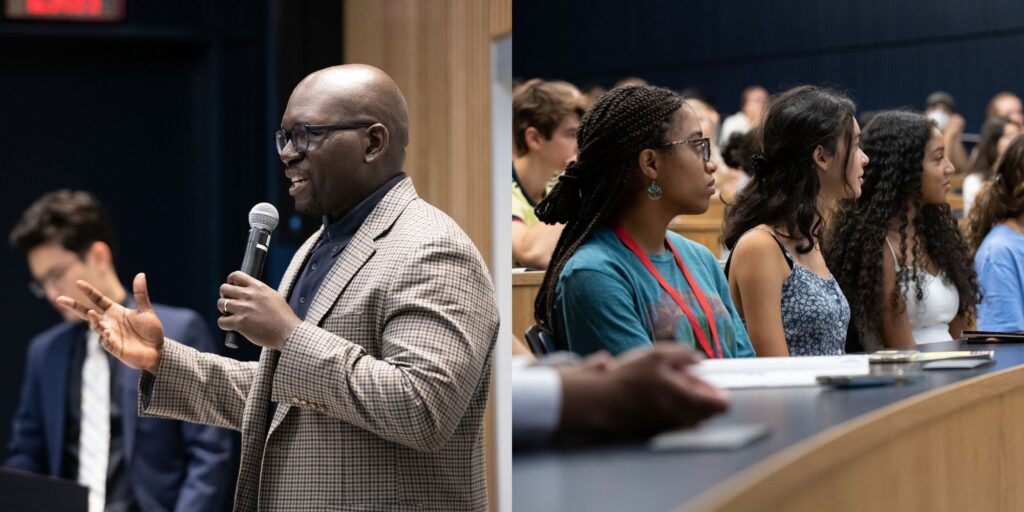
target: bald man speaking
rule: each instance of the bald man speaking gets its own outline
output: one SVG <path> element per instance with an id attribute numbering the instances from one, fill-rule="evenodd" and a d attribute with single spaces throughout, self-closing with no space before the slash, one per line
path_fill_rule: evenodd
<path id="1" fill-rule="evenodd" d="M 498 318 L 493 288 L 482 259 L 469 238 L 448 216 L 421 200 L 402 169 L 408 137 L 408 105 L 395 83 L 383 71 L 366 65 L 345 65 L 316 71 L 293 90 L 276 137 L 297 212 L 322 219 L 323 227 L 301 246 L 288 267 L 278 291 L 240 272 L 231 273 L 219 291 L 220 328 L 237 331 L 264 349 L 259 362 L 241 362 L 198 351 L 164 337 L 162 325 L 151 307 L 144 274 L 135 277 L 134 288 L 138 309 L 128 309 L 103 296 L 86 282 L 78 282 L 94 304 L 84 305 L 64 296 L 58 301 L 89 320 L 107 350 L 128 365 L 145 371 L 140 381 L 140 409 L 143 414 L 232 428 L 242 432 L 242 457 L 234 510 L 484 510 L 487 506 L 484 470 L 483 419 Z"/>

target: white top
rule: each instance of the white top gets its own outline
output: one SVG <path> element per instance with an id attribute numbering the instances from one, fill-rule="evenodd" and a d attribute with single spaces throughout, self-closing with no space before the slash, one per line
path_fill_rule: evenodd
<path id="1" fill-rule="evenodd" d="M 970 173 L 964 179 L 962 185 L 962 192 L 963 204 L 962 217 L 967 218 L 974 200 L 983 185 L 984 181 L 979 173 Z"/>
<path id="2" fill-rule="evenodd" d="M 750 121 L 744 113 L 740 111 L 728 117 L 723 121 L 721 129 L 721 135 L 719 138 L 719 144 L 723 146 L 727 144 L 730 136 L 734 133 L 746 133 L 751 129 L 751 125 Z"/>
<path id="3" fill-rule="evenodd" d="M 513 442 L 535 442 L 543 439 L 552 434 L 559 426 L 561 414 L 562 389 L 560 376 L 554 367 L 542 365 L 529 365 L 529 359 L 523 356 L 513 357 L 512 393 Z"/>
<path id="4" fill-rule="evenodd" d="M 915 287 L 911 285 L 909 289 L 903 290 L 903 297 L 913 337 L 916 344 L 934 343 L 953 340 L 949 330 L 949 325 L 956 316 L 959 309 L 959 295 L 957 289 L 941 270 L 937 277 L 923 269 L 914 267 L 914 271 L 923 279 L 922 283 L 923 299 L 918 303 Z M 865 350 L 872 351 L 884 348 L 883 343 L 869 335 L 865 335 L 863 342 Z M 897 259 L 891 243 L 885 240 L 896 263 Z"/>

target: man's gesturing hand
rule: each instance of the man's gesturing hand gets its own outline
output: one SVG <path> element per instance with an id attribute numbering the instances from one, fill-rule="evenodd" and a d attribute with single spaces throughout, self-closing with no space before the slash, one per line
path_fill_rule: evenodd
<path id="1" fill-rule="evenodd" d="M 259 346 L 281 350 L 287 338 L 301 322 L 289 305 L 278 292 L 257 279 L 237 270 L 229 275 L 226 283 L 221 285 L 217 308 L 223 315 L 218 320 L 218 326 L 224 330 L 237 332 Z"/>
<path id="2" fill-rule="evenodd" d="M 145 274 L 139 272 L 132 283 L 137 309 L 131 309 L 114 302 L 85 281 L 80 280 L 75 283 L 99 310 L 90 309 L 67 296 L 58 297 L 57 302 L 62 306 L 71 310 L 89 322 L 90 328 L 99 334 L 102 347 L 126 365 L 152 373 L 156 373 L 164 340 L 164 333 L 162 323 L 154 312 L 148 294 Z"/>

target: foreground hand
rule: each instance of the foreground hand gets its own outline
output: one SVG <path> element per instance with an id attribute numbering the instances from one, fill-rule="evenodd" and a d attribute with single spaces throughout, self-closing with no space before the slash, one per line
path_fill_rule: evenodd
<path id="1" fill-rule="evenodd" d="M 57 300 L 58 304 L 73 311 L 79 316 L 89 322 L 90 328 L 99 334 L 101 346 L 119 360 L 130 367 L 152 373 L 156 373 L 164 340 L 164 333 L 161 321 L 155 314 L 149 299 L 145 275 L 139 272 L 133 282 L 133 290 L 138 310 L 127 308 L 109 299 L 84 280 L 76 281 L 76 285 L 99 310 L 90 309 L 67 296 L 60 296 Z"/>
<path id="2" fill-rule="evenodd" d="M 632 351 L 609 362 L 603 355 L 600 364 L 592 364 L 586 360 L 575 367 L 559 367 L 563 383 L 563 430 L 586 431 L 619 435 L 650 435 L 667 429 L 689 427 L 728 408 L 728 399 L 726 394 L 689 373 L 688 368 L 699 360 L 690 350 L 678 345 L 658 345 L 652 349 Z"/>
<path id="3" fill-rule="evenodd" d="M 295 314 L 290 306 L 278 292 L 257 279 L 237 270 L 229 275 L 225 284 L 221 285 L 217 308 L 222 314 L 217 323 L 220 328 L 226 331 L 236 331 L 258 346 L 280 350 L 287 338 L 301 321 Z"/>

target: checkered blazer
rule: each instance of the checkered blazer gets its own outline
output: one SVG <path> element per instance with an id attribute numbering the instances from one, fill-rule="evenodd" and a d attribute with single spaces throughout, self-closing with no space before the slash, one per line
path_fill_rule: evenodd
<path id="1" fill-rule="evenodd" d="M 242 453 L 234 510 L 399 510 L 478 511 L 487 509 L 484 463 L 483 419 L 488 390 L 492 350 L 497 336 L 498 316 L 492 284 L 482 259 L 469 238 L 448 216 L 420 199 L 408 177 L 391 190 L 361 226 L 318 290 L 304 322 L 289 336 L 282 352 L 264 348 L 259 362 L 241 362 L 196 351 L 168 339 L 156 377 L 145 373 L 140 382 L 140 411 L 144 414 L 232 428 L 242 432 Z M 319 234 L 303 243 L 284 274 L 280 291 L 286 297 Z M 270 418 L 271 400 L 278 406 Z"/>

